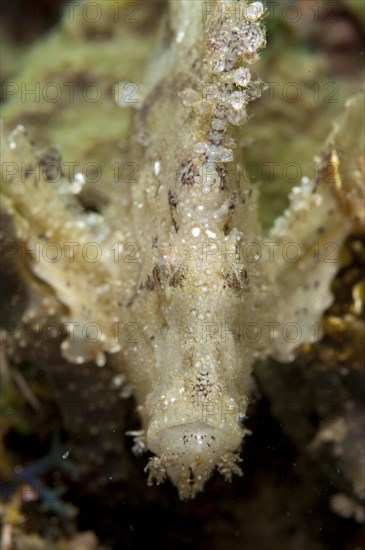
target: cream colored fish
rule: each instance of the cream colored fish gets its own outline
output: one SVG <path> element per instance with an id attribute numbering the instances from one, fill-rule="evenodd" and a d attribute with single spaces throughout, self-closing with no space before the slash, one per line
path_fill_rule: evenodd
<path id="1" fill-rule="evenodd" d="M 69 332 L 61 347 L 65 357 L 76 364 L 92 359 L 101 367 L 108 358 L 125 374 L 137 400 L 142 426 L 136 437 L 135 452 L 149 450 L 155 455 L 147 464 L 149 482 L 171 478 L 183 499 L 196 496 L 215 468 L 229 480 L 233 474 L 241 475 L 239 454 L 245 431 L 243 423 L 251 391 L 254 359 L 270 355 L 284 361 L 292 361 L 294 348 L 319 338 L 321 313 L 331 304 L 330 284 L 337 270 L 340 247 L 358 219 L 362 177 L 358 161 L 362 154 L 358 115 L 362 98 L 351 101 L 340 131 L 346 136 L 348 128 L 360 138 L 339 143 L 336 132 L 330 140 L 316 181 L 305 180 L 292 193 L 290 206 L 266 238 L 262 238 L 257 218 L 257 191 L 237 178 L 233 127 L 246 123 L 248 103 L 260 96 L 265 86 L 251 71 L 261 49 L 266 46 L 262 2 L 222 2 L 172 1 L 160 44 L 147 71 L 143 97 L 135 114 L 136 139 L 133 153 L 140 167 L 139 181 L 130 189 L 129 205 L 120 211 L 120 225 L 116 231 L 115 209 L 107 206 L 101 214 L 85 214 L 77 201 L 77 181 L 60 180 L 57 186 L 50 186 L 43 170 L 38 178 L 28 170 L 35 154 L 26 141 L 24 129 L 18 128 L 3 145 L 7 166 L 4 181 L 7 209 L 25 220 L 18 236 L 32 252 L 26 259 L 35 276 L 50 285 L 63 308 L 62 321 Z M 42 254 L 49 243 L 57 243 L 62 253 L 55 262 Z M 355 161 L 340 165 L 338 151 L 342 147 Z M 97 335 L 92 338 L 85 328 L 92 321 Z M 166 32 L 174 37 L 168 50 L 164 45 Z"/>

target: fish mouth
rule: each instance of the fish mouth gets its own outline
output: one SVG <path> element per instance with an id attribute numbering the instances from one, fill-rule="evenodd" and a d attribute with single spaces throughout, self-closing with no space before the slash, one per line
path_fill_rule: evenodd
<path id="1" fill-rule="evenodd" d="M 233 450 L 237 448 L 241 441 L 240 434 L 232 443 L 232 433 L 229 429 L 227 433 L 222 429 L 200 421 L 188 423 L 184 423 L 164 428 L 155 435 L 154 440 L 149 443 L 150 450 L 157 454 L 163 453 L 170 456 L 183 455 L 192 456 L 220 454 L 228 449 Z"/>
<path id="2" fill-rule="evenodd" d="M 168 477 L 176 487 L 182 500 L 193 498 L 196 494 L 202 491 L 205 483 L 209 478 L 214 470 L 218 470 L 229 482 L 233 474 L 242 475 L 239 465 L 240 459 L 238 453 L 242 438 L 242 432 L 230 430 L 225 431 L 222 429 L 200 421 L 188 422 L 164 428 L 158 432 L 148 444 L 150 450 L 158 455 L 149 459 L 146 469 L 149 484 L 161 483 Z"/>

